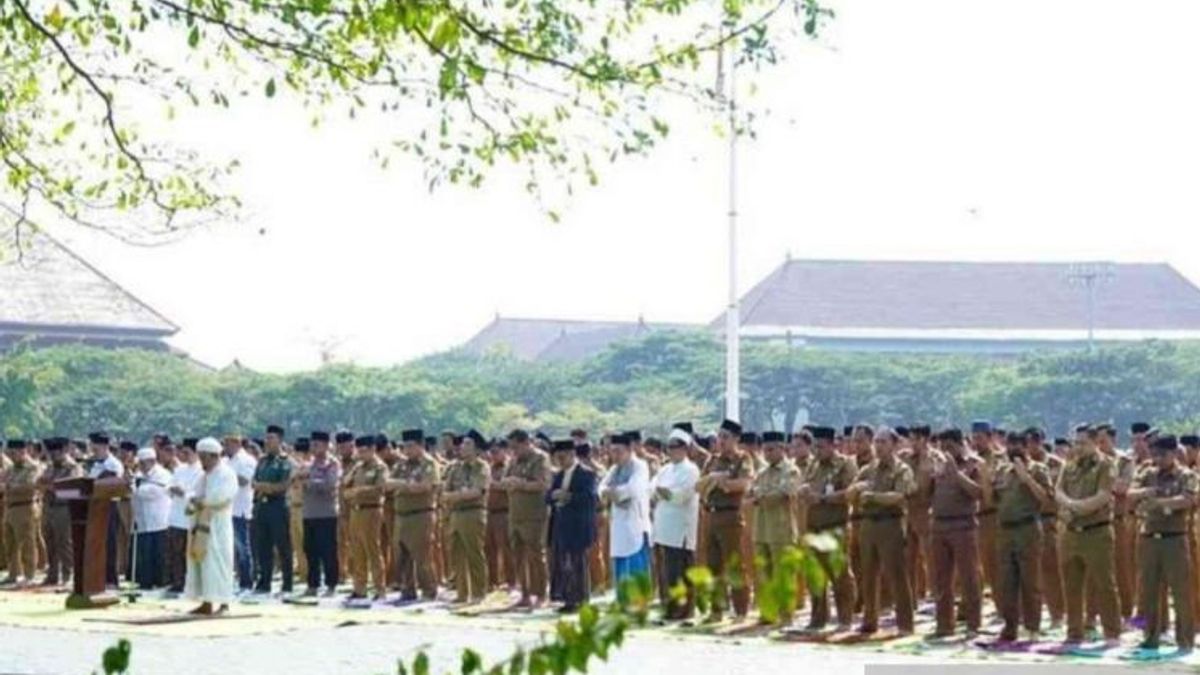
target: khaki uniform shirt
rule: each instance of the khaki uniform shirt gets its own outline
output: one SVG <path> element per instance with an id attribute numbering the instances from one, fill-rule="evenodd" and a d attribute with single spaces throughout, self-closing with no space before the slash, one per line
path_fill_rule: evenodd
<path id="1" fill-rule="evenodd" d="M 1039 518 L 1043 508 L 1042 503 L 1019 478 L 1013 463 L 1006 460 L 998 466 L 992 480 L 992 484 L 999 523 L 1004 524 L 1015 524 L 1028 521 L 1033 522 Z M 1049 496 L 1053 494 L 1053 488 L 1048 470 L 1044 464 L 1030 460 L 1027 464 L 1027 470 L 1030 476 Z"/>
<path id="2" fill-rule="evenodd" d="M 380 460 L 376 458 L 369 462 L 358 462 L 344 478 L 344 485 L 348 488 L 382 488 L 387 480 L 387 466 Z M 353 507 L 358 507 L 376 505 L 382 505 L 384 498 L 383 490 L 365 490 L 359 494 L 347 496 L 347 502 Z"/>
<path id="3" fill-rule="evenodd" d="M 1197 493 L 1197 475 L 1192 471 L 1178 464 L 1171 472 L 1164 472 L 1156 466 L 1142 470 L 1133 484 L 1134 489 L 1152 488 L 1154 492 L 1149 498 L 1169 498 L 1183 496 L 1194 498 Z M 1190 506 L 1165 512 L 1150 503 L 1148 497 L 1138 503 L 1137 510 L 1141 520 L 1143 534 L 1164 533 L 1182 533 L 1187 531 Z"/>
<path id="4" fill-rule="evenodd" d="M 923 517 L 928 518 L 931 506 L 933 466 L 932 449 L 927 448 L 919 458 L 911 449 L 903 450 L 898 456 L 912 470 L 913 490 L 908 499 L 908 512 L 911 517 Z M 928 466 L 922 466 L 923 461 Z"/>
<path id="5" fill-rule="evenodd" d="M 804 482 L 811 490 L 816 500 L 808 508 L 808 529 L 815 532 L 825 529 L 846 526 L 849 508 L 847 503 L 825 503 L 824 498 L 829 495 L 844 490 L 854 482 L 856 472 L 853 459 L 843 455 L 836 454 L 827 460 L 815 459 L 810 461 L 804 476 Z"/>
<path id="6" fill-rule="evenodd" d="M 396 464 L 391 476 L 393 480 L 409 483 L 431 482 L 434 489 L 418 494 L 395 493 L 392 499 L 395 515 L 402 516 L 433 509 L 437 498 L 438 486 L 441 481 L 441 469 L 437 461 L 427 454 L 415 460 L 406 458 Z"/>
<path id="7" fill-rule="evenodd" d="M 1067 496 L 1076 499 L 1086 499 L 1104 491 L 1111 491 L 1116 471 L 1114 461 L 1098 452 L 1094 452 L 1086 458 L 1070 460 L 1064 467 L 1059 478 L 1059 486 Z M 1076 529 L 1111 521 L 1113 508 L 1111 503 L 1086 515 L 1080 515 L 1064 511 L 1061 515 L 1069 529 Z"/>
<path id="8" fill-rule="evenodd" d="M 452 511 L 482 510 L 487 499 L 491 470 L 486 461 L 479 457 L 469 461 L 461 460 L 454 462 L 447 470 L 444 483 L 444 492 L 449 493 L 467 490 L 479 490 L 482 494 L 478 497 L 456 501 L 450 507 Z"/>
<path id="9" fill-rule="evenodd" d="M 915 486 L 911 468 L 904 462 L 894 457 L 885 463 L 875 460 L 863 467 L 858 473 L 855 481 L 868 483 L 865 491 L 875 493 L 895 492 L 907 496 L 914 492 Z M 904 502 L 893 506 L 883 505 L 873 500 L 860 498 L 858 510 L 868 520 L 890 515 L 903 516 L 905 509 Z"/>
<path id="10" fill-rule="evenodd" d="M 509 502 L 507 491 L 498 489 L 490 489 L 487 494 L 486 504 L 489 512 L 502 512 L 507 511 Z M 507 461 L 503 462 L 490 464 L 490 474 L 491 482 L 497 482 L 503 478 L 507 469 Z"/>
<path id="11" fill-rule="evenodd" d="M 936 458 L 931 506 L 934 519 L 933 530 L 943 532 L 975 528 L 978 524 L 977 514 L 979 503 L 979 498 L 970 494 L 959 482 L 955 475 L 941 475 L 938 469 L 944 462 L 956 462 L 959 471 L 977 484 L 980 479 L 979 458 L 965 456 L 957 458 L 945 453 L 939 453 Z"/>
<path id="12" fill-rule="evenodd" d="M 41 475 L 41 468 L 35 461 L 28 460 L 20 465 L 13 464 L 6 472 L 4 483 L 4 499 L 8 508 L 30 507 L 34 505 L 38 498 L 37 483 Z"/>
<path id="13" fill-rule="evenodd" d="M 755 474 L 753 457 L 741 450 L 731 455 L 719 454 L 713 456 L 708 462 L 703 472 L 705 476 L 717 473 L 725 473 L 731 479 L 753 479 Z M 704 496 L 705 505 L 709 510 L 718 511 L 736 510 L 740 508 L 743 500 L 743 493 L 729 493 L 718 488 L 714 485 L 707 490 Z"/>
<path id="14" fill-rule="evenodd" d="M 60 505 L 66 506 L 65 502 L 62 503 L 56 502 L 55 491 L 53 485 L 55 481 L 72 478 L 81 477 L 83 474 L 82 467 L 72 460 L 67 457 L 60 466 L 54 466 L 52 462 L 46 467 L 43 477 L 49 480 L 49 485 L 43 492 L 43 503 L 48 506 Z"/>
<path id="15" fill-rule="evenodd" d="M 543 482 L 549 488 L 552 473 L 548 454 L 534 447 L 527 455 L 514 457 L 509 463 L 504 477 L 514 477 L 521 480 Z M 511 490 L 508 494 L 510 520 L 525 522 L 543 520 L 547 518 L 547 508 L 544 491 Z"/>
<path id="16" fill-rule="evenodd" d="M 796 516 L 792 503 L 802 480 L 800 470 L 791 462 L 785 459 L 773 465 L 767 464 L 765 468 L 757 474 L 752 485 L 750 494 L 755 500 L 753 527 L 753 539 L 754 543 L 791 545 L 796 542 L 798 535 Z"/>

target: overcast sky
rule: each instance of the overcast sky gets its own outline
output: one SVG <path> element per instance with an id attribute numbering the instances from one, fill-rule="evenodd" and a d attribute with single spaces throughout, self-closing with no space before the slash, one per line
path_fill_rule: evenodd
<path id="1" fill-rule="evenodd" d="M 791 255 L 811 258 L 1168 261 L 1194 281 L 1200 280 L 1200 259 L 1193 250 L 1199 220 L 1200 94 L 1198 87 L 1200 3 L 1190 0 L 1137 3 L 1108 1 L 856 0 L 837 2 L 838 16 L 819 43 L 795 47 L 788 61 L 765 79 L 759 99 L 772 113 L 759 127 L 759 139 L 741 146 L 741 283 L 744 290 Z M 707 322 L 719 314 L 726 299 L 725 147 L 703 124 L 681 125 L 656 155 L 609 169 L 600 186 L 578 197 L 556 225 L 502 176 L 485 189 L 425 191 L 419 164 L 399 162 L 382 172 L 368 157 L 376 138 L 370 124 L 336 123 L 314 132 L 301 112 L 279 100 L 239 108 L 187 143 L 237 152 L 243 164 L 237 187 L 247 206 L 245 223 L 204 230 L 169 248 L 136 250 L 74 231 L 54 231 L 183 329 L 174 344 L 217 367 L 235 358 L 256 369 L 289 370 L 315 366 L 320 341 L 339 338 L 341 357 L 369 364 L 394 364 L 463 342 L 499 313 L 506 316 Z"/>

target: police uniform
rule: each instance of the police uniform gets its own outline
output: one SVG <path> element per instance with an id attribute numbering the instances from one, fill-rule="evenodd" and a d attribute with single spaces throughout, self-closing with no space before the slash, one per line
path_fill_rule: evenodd
<path id="1" fill-rule="evenodd" d="M 842 492 L 852 484 L 856 475 L 854 464 L 851 458 L 836 453 L 826 459 L 816 456 L 811 460 L 804 475 L 804 482 L 810 493 L 807 528 L 809 533 L 831 535 L 837 539 L 839 546 L 845 546 L 849 509 L 845 500 L 835 502 L 830 500 L 831 495 Z M 838 623 L 843 626 L 849 626 L 853 619 L 855 584 L 850 567 L 844 564 L 835 574 L 828 554 L 814 550 L 814 556 L 824 572 L 826 582 L 819 587 L 811 588 L 812 607 L 809 628 L 824 628 L 829 618 L 829 607 L 826 586 L 832 584 Z"/>
<path id="2" fill-rule="evenodd" d="M 1000 639 L 1016 640 L 1019 624 L 1034 634 L 1039 631 L 1042 608 L 1040 588 L 1041 549 L 1044 544 L 1041 521 L 1042 500 L 1047 500 L 1053 489 L 1047 469 L 1043 464 L 1030 461 L 1025 466 L 1030 478 L 1044 494 L 1040 499 L 1019 476 L 1013 460 L 1000 463 L 992 479 L 993 502 L 997 508 L 996 557 L 998 563 L 995 602 L 1004 621 Z"/>
<path id="3" fill-rule="evenodd" d="M 527 601 L 534 596 L 545 601 L 548 590 L 546 548 L 548 514 L 544 490 L 533 491 L 509 489 L 508 493 L 509 505 L 509 536 L 514 558 L 517 581 L 521 589 L 522 599 Z M 547 453 L 531 446 L 524 455 L 515 456 L 510 462 L 504 477 L 544 483 L 548 489 L 550 483 L 551 469 Z"/>
<path id="4" fill-rule="evenodd" d="M 708 536 L 706 546 L 706 563 L 716 580 L 713 602 L 713 620 L 721 617 L 731 598 L 735 614 L 740 618 L 748 614 L 750 596 L 748 575 L 750 562 L 743 559 L 743 537 L 745 521 L 742 509 L 743 493 L 729 493 L 712 484 L 704 488 L 704 504 L 708 514 Z M 704 477 L 720 473 L 733 480 L 754 479 L 753 457 L 737 449 L 732 453 L 721 453 L 712 457 L 704 471 Z"/>
<path id="5" fill-rule="evenodd" d="M 449 550 L 458 602 L 482 600 L 488 589 L 485 544 L 488 517 L 486 503 L 491 470 L 486 460 L 477 457 L 470 460 L 462 459 L 452 464 L 447 471 L 445 482 L 445 492 L 452 493 L 469 490 L 480 492 L 478 496 L 458 500 L 449 505 Z"/>
<path id="6" fill-rule="evenodd" d="M 346 495 L 346 502 L 350 512 L 349 521 L 351 573 L 354 588 L 353 592 L 355 597 L 365 597 L 368 585 L 373 585 L 376 598 L 382 598 L 386 593 L 386 581 L 380 536 L 384 490 L 388 476 L 386 465 L 375 455 L 368 460 L 359 461 L 344 478 L 344 492 L 349 491 Z M 368 440 L 373 445 L 373 438 Z"/>
<path id="7" fill-rule="evenodd" d="M 1065 598 L 1063 588 L 1059 551 L 1060 539 L 1060 524 L 1058 518 L 1058 507 L 1053 498 L 1049 504 L 1043 504 L 1040 512 L 1043 540 L 1039 569 L 1041 594 L 1052 626 L 1059 626 L 1063 622 L 1065 615 Z M 1047 476 L 1052 486 L 1056 484 L 1064 464 L 1063 460 L 1054 454 L 1047 453 L 1043 462 L 1047 471 Z"/>
<path id="8" fill-rule="evenodd" d="M 753 504 L 753 540 L 756 556 L 761 558 L 764 564 L 759 569 L 758 587 L 762 588 L 766 580 L 770 579 L 787 548 L 795 546 L 799 535 L 795 512 L 793 505 L 802 477 L 798 468 L 789 459 L 782 459 L 774 464 L 765 463 L 763 468 L 755 477 L 750 493 Z M 780 616 L 781 622 L 789 624 L 791 616 Z"/>
<path id="9" fill-rule="evenodd" d="M 860 521 L 859 525 L 863 599 L 863 631 L 877 630 L 880 604 L 880 583 L 882 579 L 889 589 L 894 602 L 897 628 L 902 632 L 909 633 L 913 632 L 914 612 L 911 589 L 906 568 L 906 534 L 904 530 L 905 505 L 903 501 L 896 505 L 885 505 L 873 500 L 868 494 L 859 498 Z M 911 467 L 893 456 L 886 461 L 876 459 L 859 471 L 856 481 L 866 484 L 865 493 L 898 493 L 907 498 L 915 489 Z"/>
<path id="10" fill-rule="evenodd" d="M 1193 578 L 1186 534 L 1190 506 L 1169 510 L 1153 506 L 1149 500 L 1183 497 L 1193 501 L 1197 493 L 1197 476 L 1178 462 L 1171 470 L 1164 470 L 1156 466 L 1147 468 L 1140 472 L 1133 485 L 1134 489 L 1148 489 L 1153 492 L 1136 506 L 1141 522 L 1139 559 L 1140 581 L 1146 613 L 1145 618 L 1144 647 L 1157 647 L 1165 613 L 1160 606 L 1160 589 L 1165 585 L 1169 593 L 1175 614 L 1176 643 L 1179 648 L 1190 650 L 1194 644 L 1195 627 L 1191 593 Z"/>
<path id="11" fill-rule="evenodd" d="M 393 530 L 396 542 L 395 558 L 399 566 L 398 577 L 403 599 L 415 599 L 419 588 L 423 599 L 435 599 L 437 592 L 437 580 L 435 576 L 433 542 L 435 523 L 435 507 L 436 491 L 441 479 L 441 470 L 438 463 L 427 453 L 416 459 L 405 458 L 398 462 L 393 470 L 392 480 L 404 483 L 429 483 L 433 487 L 428 491 L 416 494 L 396 493 L 393 497 L 394 523 Z"/>
<path id="12" fill-rule="evenodd" d="M 1083 516 L 1064 510 L 1061 514 L 1063 525 L 1060 556 L 1063 570 L 1067 615 L 1067 640 L 1078 641 L 1084 638 L 1084 604 L 1085 580 L 1094 579 L 1095 583 L 1086 583 L 1089 600 L 1095 600 L 1106 639 L 1118 639 L 1121 627 L 1114 569 L 1114 538 L 1112 524 L 1112 501 L 1102 507 Z M 1071 459 L 1063 469 L 1057 486 L 1067 497 L 1078 500 L 1111 491 L 1115 474 L 1114 461 L 1093 450 L 1085 456 Z"/>

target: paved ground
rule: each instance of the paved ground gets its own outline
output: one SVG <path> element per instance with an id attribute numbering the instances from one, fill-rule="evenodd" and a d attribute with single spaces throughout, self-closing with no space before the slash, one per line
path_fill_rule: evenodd
<path id="1" fill-rule="evenodd" d="M 394 673 L 396 660 L 425 647 L 433 660 L 433 673 L 457 672 L 459 650 L 469 645 L 491 660 L 507 657 L 516 646 L 535 643 L 558 619 L 553 614 L 460 616 L 441 605 L 399 608 L 346 609 L 331 601 L 320 607 L 300 607 L 273 602 L 235 605 L 233 614 L 249 618 L 148 626 L 111 623 L 120 620 L 177 615 L 188 607 L 184 602 L 149 598 L 105 610 L 69 611 L 62 608 L 63 596 L 53 594 L 0 592 L 0 673 L 86 673 L 99 667 L 101 652 L 121 637 L 128 637 L 134 644 L 134 673 L 227 674 L 231 672 L 284 673 L 291 675 Z M 590 672 L 627 675 L 762 674 L 794 669 L 826 675 L 860 675 L 865 664 L 892 663 L 924 666 L 945 663 L 1003 663 L 1039 661 L 1118 664 L 1117 655 L 1087 659 L 1027 654 L 994 654 L 966 644 L 931 646 L 918 637 L 880 644 L 849 646 L 784 642 L 776 632 L 732 630 L 725 636 L 700 631 L 651 627 L 635 631 L 625 646 L 616 652 L 610 664 L 601 664 Z M 1193 657 L 1183 661 L 1158 663 L 1156 669 L 1194 670 L 1200 659 Z"/>

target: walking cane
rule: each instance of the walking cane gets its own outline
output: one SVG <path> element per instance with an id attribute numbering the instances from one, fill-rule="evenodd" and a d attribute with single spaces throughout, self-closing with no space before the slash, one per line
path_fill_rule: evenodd
<path id="1" fill-rule="evenodd" d="M 137 520 L 137 514 L 136 503 L 131 496 L 132 546 L 132 558 L 130 574 L 132 578 L 132 583 L 128 588 L 125 596 L 130 604 L 136 604 L 138 598 L 141 594 L 138 588 L 137 578 L 138 550 L 138 540 L 139 530 Z M 140 485 L 144 479 L 139 477 L 134 482 L 135 488 Z"/>

